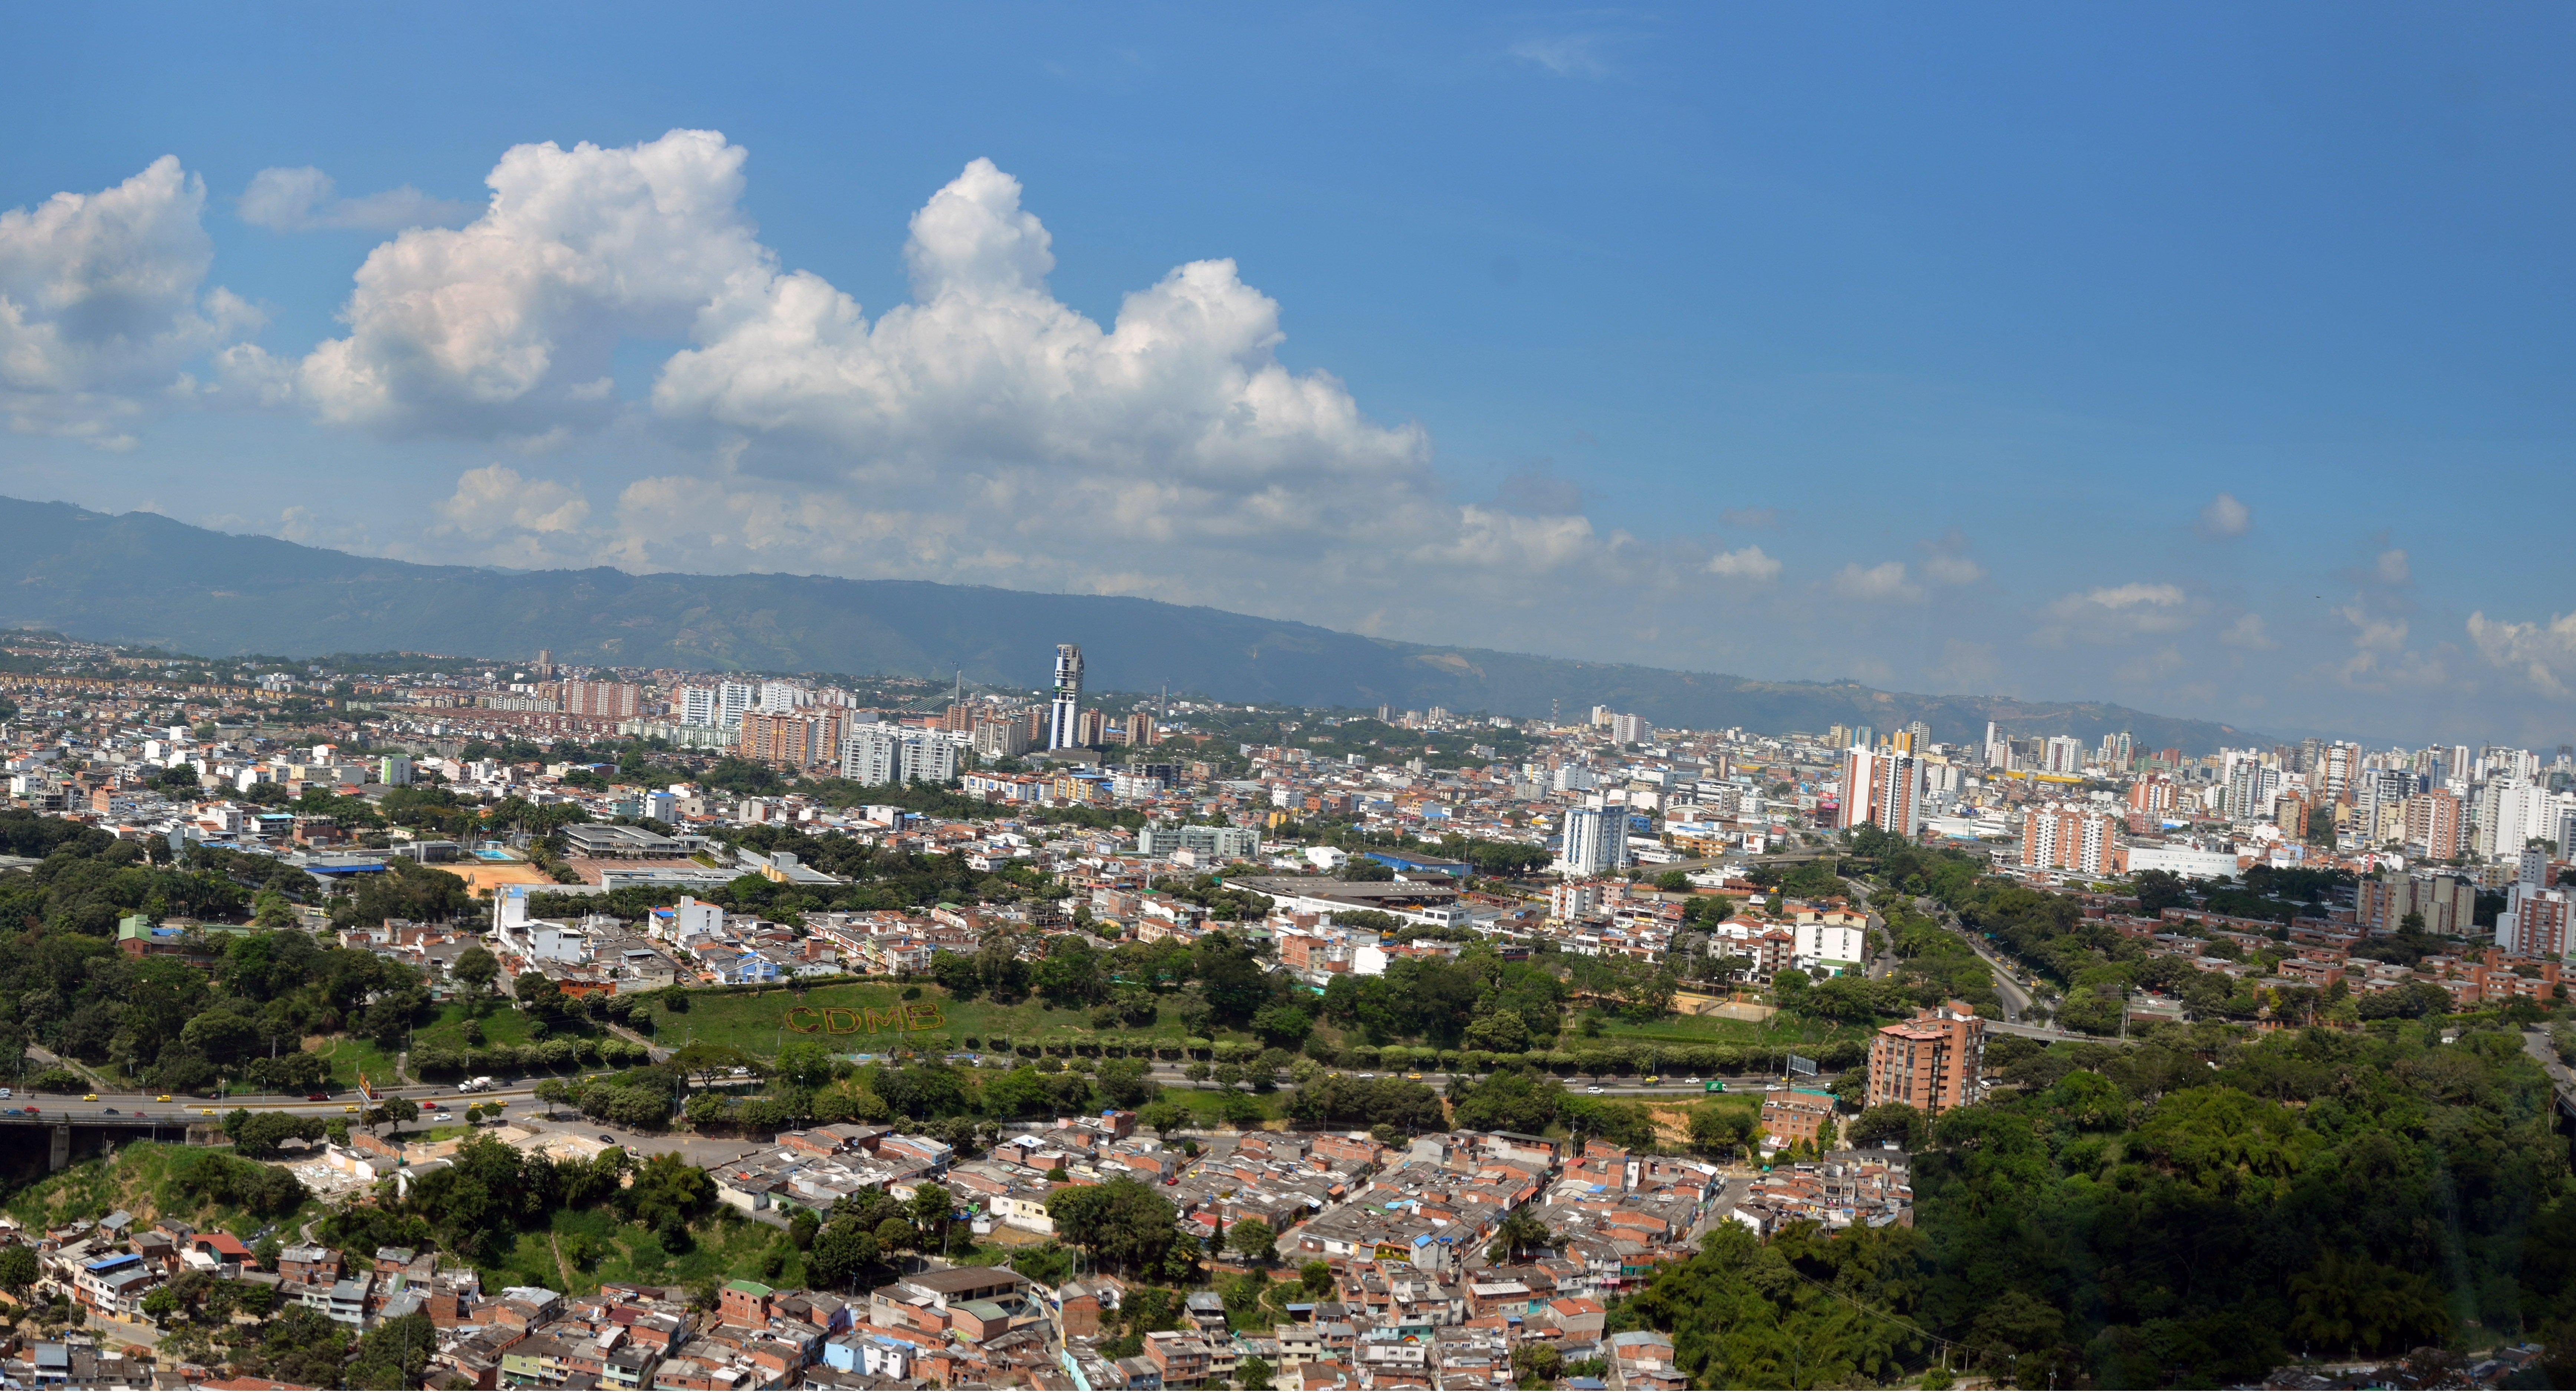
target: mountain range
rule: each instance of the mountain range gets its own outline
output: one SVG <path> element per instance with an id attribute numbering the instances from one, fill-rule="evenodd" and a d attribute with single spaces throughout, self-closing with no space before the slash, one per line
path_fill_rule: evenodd
<path id="1" fill-rule="evenodd" d="M 980 586 L 774 574 L 632 574 L 608 568 L 528 571 L 408 563 L 193 527 L 153 513 L 103 514 L 64 504 L 0 498 L 0 530 L 17 539 L 0 562 L 0 626 L 47 628 L 90 641 L 154 645 L 185 654 L 302 656 L 394 650 L 524 660 L 545 647 L 562 663 L 713 670 L 936 676 L 1034 688 L 1047 682 L 1056 643 L 1080 643 L 1093 690 L 1189 692 L 1224 701 L 1489 712 L 1524 717 L 1610 706 L 1667 726 L 1820 731 L 1836 723 L 1892 729 L 1920 720 L 1943 742 L 1979 740 L 1990 720 L 2021 736 L 2069 734 L 2088 741 L 2126 729 L 2140 746 L 2200 753 L 2253 738 L 2225 724 L 2149 714 L 2112 704 L 1896 693 L 1849 682 L 1791 682 L 1385 640 L 1287 621 L 1128 597 L 1021 592 Z"/>

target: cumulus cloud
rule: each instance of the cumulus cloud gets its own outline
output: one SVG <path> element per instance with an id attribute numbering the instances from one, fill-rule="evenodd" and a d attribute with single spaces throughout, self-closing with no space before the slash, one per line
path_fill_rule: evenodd
<path id="1" fill-rule="evenodd" d="M 2276 649 L 2281 645 L 2268 634 L 2265 622 L 2259 614 L 2250 611 L 2241 615 L 2218 635 L 2218 641 L 2224 645 L 2250 651 L 2267 651 Z"/>
<path id="2" fill-rule="evenodd" d="M 2244 535 L 2250 528 L 2251 516 L 2250 509 L 2230 493 L 2220 492 L 2198 514 L 2196 528 L 2202 535 L 2214 538 L 2228 538 Z"/>
<path id="3" fill-rule="evenodd" d="M 1911 580 L 1904 563 L 1892 561 L 1864 569 L 1856 563 L 1848 564 L 1832 578 L 1830 587 L 1834 593 L 1844 598 L 1868 602 L 1918 602 L 1925 596 L 1922 588 Z"/>
<path id="4" fill-rule="evenodd" d="M 455 491 L 438 509 L 450 523 L 471 531 L 510 529 L 542 533 L 568 532 L 588 519 L 590 508 L 579 489 L 555 481 L 527 478 L 505 465 L 495 464 L 461 474 Z"/>
<path id="5" fill-rule="evenodd" d="M 1709 559 L 1705 567 L 1707 573 L 1756 585 L 1766 584 L 1776 579 L 1783 569 L 1781 562 L 1767 554 L 1758 546 L 1748 546 L 1737 550 L 1718 553 Z"/>
<path id="6" fill-rule="evenodd" d="M 2407 584 L 2411 579 L 2411 569 L 2407 552 L 2402 549 L 2390 549 L 2379 554 L 2373 563 L 2372 574 L 2381 583 L 2394 586 Z"/>
<path id="7" fill-rule="evenodd" d="M 595 428 L 615 410 L 609 354 L 621 336 L 679 338 L 718 299 L 767 283 L 775 266 L 739 205 L 746 153 L 712 132 L 676 131 L 653 142 L 613 150 L 583 143 L 568 151 L 550 143 L 513 147 L 487 178 L 493 197 L 484 214 L 460 229 L 414 228 L 375 248 L 361 268 L 343 315 L 351 333 L 322 344 L 293 369 L 296 390 L 325 420 L 395 434 L 450 434 L 475 438 L 540 435 L 551 428 Z M 253 381 L 275 373 L 252 357 L 239 367 Z"/>
<path id="8" fill-rule="evenodd" d="M 431 197 L 408 184 L 383 192 L 351 198 L 338 197 L 333 179 L 317 167 L 269 167 L 256 173 L 237 202 L 238 216 L 251 225 L 284 232 L 319 230 L 395 230 L 459 223 L 474 215 L 474 205 Z"/>
<path id="9" fill-rule="evenodd" d="M 2042 635 L 2053 640 L 2071 636 L 2098 642 L 2118 641 L 2140 635 L 2175 632 L 2189 626 L 2198 616 L 2185 591 L 2172 584 L 2159 582 L 2134 582 L 2069 594 L 2052 603 L 2046 611 L 2051 622 Z"/>
<path id="10" fill-rule="evenodd" d="M 1962 531 L 1954 526 L 1939 538 L 1923 544 L 1924 557 L 1922 568 L 1927 578 L 1944 585 L 1961 586 L 1973 584 L 1985 578 L 1987 571 L 1970 553 L 1970 545 Z"/>
<path id="11" fill-rule="evenodd" d="M 745 154 L 713 133 L 680 131 L 628 148 L 519 146 L 492 173 L 493 205 L 465 228 L 407 230 L 370 256 L 345 315 L 351 331 L 296 363 L 245 351 L 224 364 L 242 392 L 287 393 L 333 422 L 390 433 L 538 441 L 618 423 L 713 457 L 703 470 L 634 481 L 608 511 L 569 521 L 546 545 L 586 535 L 597 558 L 627 566 L 794 568 L 961 579 L 1026 588 L 1133 593 L 1347 621 L 1384 610 L 1388 592 L 1430 614 L 1461 595 L 1528 606 L 1562 598 L 1548 576 L 1576 564 L 1607 580 L 1667 583 L 1702 561 L 1594 531 L 1573 488 L 1508 487 L 1492 506 L 1451 502 L 1419 426 L 1371 421 L 1340 380 L 1280 363 L 1281 309 L 1222 259 L 1189 262 L 1128 296 L 1105 324 L 1055 298 L 1052 238 L 1010 174 L 976 159 L 913 216 L 904 254 L 912 296 L 873 315 L 819 275 L 782 268 L 739 209 Z M 686 341 L 657 371 L 647 409 L 620 403 L 606 376 L 617 340 L 654 334 Z M 450 526 L 492 539 L 538 534 L 480 502 L 480 483 L 451 505 Z"/>
<path id="12" fill-rule="evenodd" d="M 2514 622 L 2488 619 L 2481 610 L 2470 615 L 2466 626 L 2476 650 L 2491 664 L 2518 675 L 2549 696 L 2564 698 L 2571 693 L 2570 678 L 2576 678 L 2576 613 L 2556 616 L 2544 622 Z"/>
<path id="13" fill-rule="evenodd" d="M 0 403 L 17 431 L 70 436 L 110 450 L 133 446 L 131 427 L 153 396 L 188 395 L 195 386 L 181 371 L 189 361 L 255 328 L 262 318 L 251 306 L 221 288 L 200 292 L 212 261 L 212 244 L 202 227 L 203 182 L 166 155 L 120 185 L 97 193 L 60 193 L 35 208 L 0 212 Z"/>

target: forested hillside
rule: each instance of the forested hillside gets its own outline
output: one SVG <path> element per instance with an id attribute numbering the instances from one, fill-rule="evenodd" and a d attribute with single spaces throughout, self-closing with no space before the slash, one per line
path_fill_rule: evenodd
<path id="1" fill-rule="evenodd" d="M 1722 1229 L 1692 1261 L 1661 1274 L 1618 1318 L 1671 1332 L 1696 1386 L 1836 1386 L 1926 1372 L 1986 1372 L 2023 1386 L 2208 1386 L 2253 1382 L 2289 1359 L 2388 1356 L 2426 1345 L 2473 1350 L 2532 1338 L 2550 1344 L 2553 1377 L 2576 1371 L 2576 1205 L 2567 1132 L 2524 1032 L 2539 1016 L 2528 1004 L 2462 1018 L 2408 999 L 2399 1012 L 2244 989 L 2207 996 L 2201 1022 L 2148 1026 L 2134 1047 L 1995 1038 L 1987 1056 L 1999 1073 L 1989 1100 L 1924 1122 L 1904 1108 L 1871 1110 L 1864 1130 L 1915 1144 L 1916 1227 L 1829 1235 L 1798 1229 L 1766 1245 Z M 2082 995 L 2171 969 L 2080 918 L 2065 899 L 1978 877 L 1970 862 L 1865 838 L 1844 870 L 1947 903 Z M 1956 938 L 1899 907 L 1900 931 Z M 2234 1020 L 2289 1024 L 2266 1034 Z"/>

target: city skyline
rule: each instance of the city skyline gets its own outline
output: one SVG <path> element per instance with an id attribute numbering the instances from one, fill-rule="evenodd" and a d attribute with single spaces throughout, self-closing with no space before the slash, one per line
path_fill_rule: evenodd
<path id="1" fill-rule="evenodd" d="M 941 57 L 852 93 L 802 64 L 758 88 L 739 40 L 692 44 L 688 69 L 474 52 L 478 85 L 384 91 L 363 76 L 388 42 L 445 71 L 471 41 L 388 15 L 297 38 L 293 91 L 199 59 L 279 37 L 263 18 L 216 33 L 174 16 L 94 66 L 112 11 L 12 16 L 14 33 L 79 60 L 0 99 L 43 143 L 0 167 L 0 291 L 16 305 L 0 490 L 425 561 L 910 577 L 1193 602 L 1380 635 L 1763 677 L 2120 703 L 2267 730 L 2559 743 L 2576 672 L 2565 563 L 2548 554 L 2504 584 L 2468 499 L 2428 502 L 2423 484 L 2453 478 L 2541 515 L 2569 506 L 2568 420 L 2545 383 L 2567 366 L 2564 248 L 2529 231 L 2561 221 L 2563 22 L 2531 9 L 2460 25 L 2375 13 L 2319 39 L 2310 13 L 2200 10 L 1926 27 L 1886 10 L 1867 34 L 1815 17 L 1342 17 L 1318 33 L 1173 15 L 1093 28 L 826 17 L 816 47 L 935 53 L 971 34 L 986 68 Z M 1251 119 L 1225 134 L 1175 130 L 1215 77 Z M 1979 102 L 1911 70 L 1923 51 L 1984 75 Z M 604 43 L 639 58 L 675 11 Z M 2107 48 L 2131 54 L 2117 82 L 2075 82 Z M 902 142 L 872 135 L 895 112 L 928 114 Z M 1277 56 L 1271 75 L 1242 70 L 1247 37 Z"/>

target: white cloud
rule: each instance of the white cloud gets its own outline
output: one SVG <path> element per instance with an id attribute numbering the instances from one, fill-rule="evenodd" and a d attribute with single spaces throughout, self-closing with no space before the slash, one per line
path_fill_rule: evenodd
<path id="1" fill-rule="evenodd" d="M 2202 509 L 2198 517 L 2198 529 L 2206 536 L 2223 538 L 2244 535 L 2250 528 L 2251 516 L 2250 509 L 2230 493 L 2221 492 Z"/>
<path id="2" fill-rule="evenodd" d="M 2170 583 L 2134 582 L 2069 594 L 2052 603 L 2046 610 L 2051 621 L 2040 636 L 2053 642 L 2070 635 L 2098 642 L 2112 642 L 2144 634 L 2176 632 L 2189 626 L 2199 616 L 2183 590 Z"/>
<path id="3" fill-rule="evenodd" d="M 1704 568 L 1708 573 L 1729 579 L 1744 581 L 1757 585 L 1766 584 L 1776 579 L 1783 570 L 1782 563 L 1756 546 L 1748 546 L 1734 551 L 1720 552 L 1709 559 Z"/>
<path id="4" fill-rule="evenodd" d="M 2249 611 L 2240 616 L 2217 636 L 2221 644 L 2250 651 L 2267 651 L 2276 649 L 2281 645 L 2269 636 L 2264 620 L 2259 614 Z"/>
<path id="5" fill-rule="evenodd" d="M 1559 76 L 1597 78 L 1606 77 L 1611 69 L 1599 50 L 1600 36 L 1589 34 L 1532 37 L 1513 43 L 1508 50 L 1512 57 L 1540 66 Z"/>
<path id="6" fill-rule="evenodd" d="M 1922 568 L 1927 578 L 1945 585 L 1964 586 L 1973 584 L 1985 578 L 1988 571 L 1969 554 L 1970 544 L 1962 531 L 1954 526 L 1939 538 L 1923 544 L 1924 557 Z"/>
<path id="7" fill-rule="evenodd" d="M 1021 203 L 1021 184 L 983 159 L 971 163 L 914 216 L 905 255 L 914 295 L 874 316 L 819 275 L 782 269 L 739 210 L 744 152 L 709 133 L 677 132 L 630 149 L 518 147 L 493 172 L 493 208 L 464 229 L 404 232 L 371 255 L 346 314 L 352 331 L 294 365 L 247 350 L 222 364 L 244 396 L 289 391 L 329 419 L 383 431 L 545 441 L 618 422 L 712 463 L 631 482 L 613 507 L 541 534 L 491 500 L 493 482 L 462 484 L 447 521 L 458 544 L 565 551 L 578 537 L 595 559 L 629 567 L 794 569 L 961 580 L 1033 589 L 1130 593 L 1335 621 L 1418 623 L 1466 601 L 1528 607 L 1568 602 L 1554 576 L 1573 566 L 1618 583 L 1670 585 L 1702 559 L 1596 532 L 1571 489 L 1549 499 L 1520 489 L 1507 507 L 1453 503 L 1419 426 L 1371 422 L 1339 380 L 1279 363 L 1280 308 L 1222 259 L 1191 262 L 1127 297 L 1106 325 L 1054 297 L 1051 234 Z M 648 413 L 619 403 L 605 381 L 608 350 L 622 336 L 656 333 L 689 340 L 661 366 Z"/>
<path id="8" fill-rule="evenodd" d="M 543 533 L 569 532 L 588 519 L 590 507 L 578 489 L 555 481 L 527 478 L 507 466 L 495 464 L 461 474 L 455 491 L 438 509 L 452 524 L 473 531 L 489 531 L 503 528 Z"/>
<path id="9" fill-rule="evenodd" d="M 261 317 L 251 306 L 221 288 L 199 294 L 212 260 L 212 245 L 201 224 L 204 184 L 169 155 L 117 186 L 94 194 L 60 193 L 35 208 L 0 212 L 0 403 L 17 431 L 74 437 L 111 450 L 134 445 L 130 427 L 154 394 L 186 396 L 195 389 L 181 368 L 209 350 L 255 328 Z"/>
<path id="10" fill-rule="evenodd" d="M 1906 566 L 1900 562 L 1889 561 L 1874 567 L 1864 568 L 1855 563 L 1847 565 L 1833 577 L 1831 584 L 1833 592 L 1845 598 L 1869 602 L 1918 602 L 1924 597 L 1924 591 L 1909 578 Z"/>
<path id="11" fill-rule="evenodd" d="M 2411 580 L 2411 569 L 2407 552 L 2402 549 L 2392 549 L 2380 553 L 2374 561 L 2373 574 L 2380 582 L 2390 585 L 2405 585 Z"/>
<path id="12" fill-rule="evenodd" d="M 415 228 L 378 247 L 363 264 L 343 315 L 352 332 L 320 345 L 296 370 L 299 392 L 326 420 L 400 434 L 537 436 L 554 427 L 587 428 L 605 422 L 615 409 L 609 352 L 622 335 L 679 338 L 719 297 L 767 282 L 774 262 L 738 205 L 745 152 L 712 132 L 675 131 L 651 143 L 611 150 L 584 143 L 567 152 L 551 143 L 513 147 L 486 179 L 494 195 L 484 214 L 461 229 Z"/>
<path id="13" fill-rule="evenodd" d="M 2466 628 L 2479 653 L 2496 667 L 2516 673 L 2547 695 L 2563 698 L 2571 694 L 2570 679 L 2576 677 L 2576 613 L 2560 615 L 2539 623 L 2490 620 L 2480 610 L 2469 617 Z"/>
<path id="14" fill-rule="evenodd" d="M 388 231 L 459 223 L 475 215 L 474 205 L 429 196 L 407 184 L 394 189 L 352 198 L 338 198 L 334 181 L 320 168 L 308 167 L 270 167 L 256 173 L 236 204 L 243 222 L 277 231 L 343 229 Z"/>

